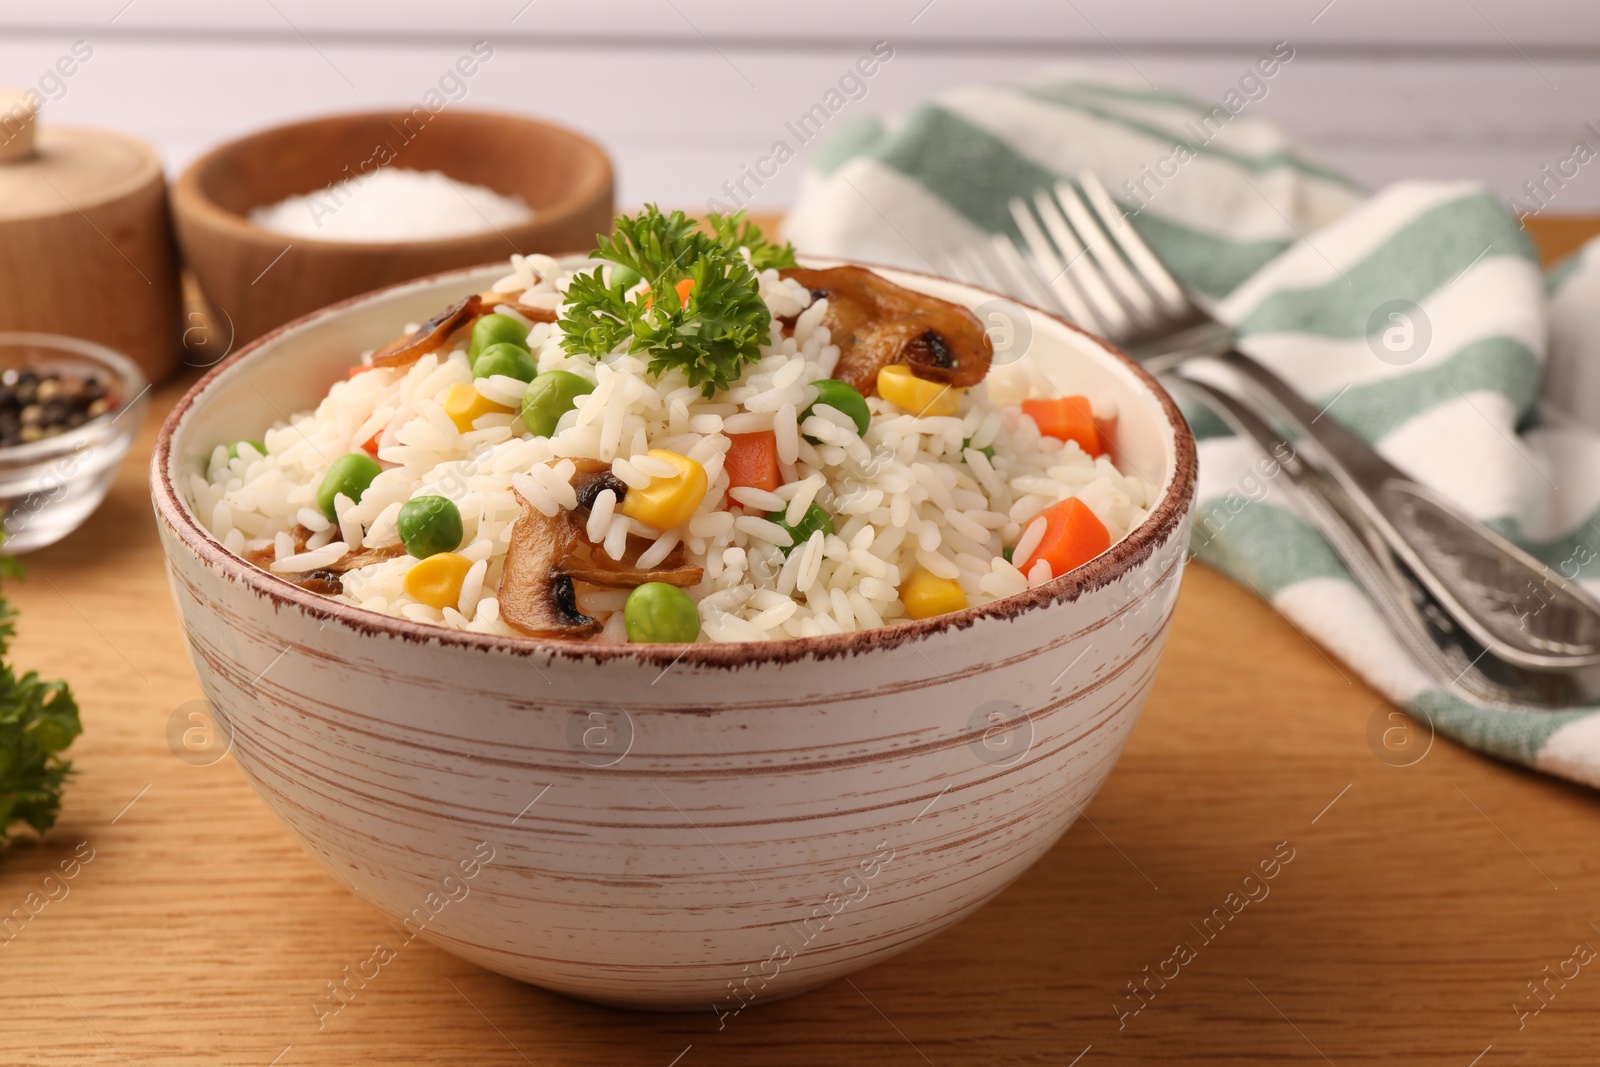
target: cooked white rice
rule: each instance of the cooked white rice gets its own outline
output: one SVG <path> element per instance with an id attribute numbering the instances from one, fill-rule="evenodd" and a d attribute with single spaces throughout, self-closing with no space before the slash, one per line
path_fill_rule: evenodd
<path id="1" fill-rule="evenodd" d="M 517 635 L 500 617 L 495 595 L 518 506 L 513 489 L 548 516 L 576 504 L 570 459 L 601 459 L 629 487 L 666 474 L 647 450 L 664 448 L 702 463 L 711 487 L 694 515 L 678 529 L 659 532 L 619 513 L 611 491 L 601 493 L 586 521 L 589 538 L 618 559 L 630 533 L 654 539 L 640 563 L 658 562 L 680 544 L 706 577 L 688 592 L 699 603 L 703 642 L 814 636 L 876 627 L 907 618 L 897 587 L 918 567 L 958 582 L 972 606 L 1009 596 L 1054 578 L 1042 560 L 1026 576 L 1000 556 L 1004 545 L 1031 548 L 1043 531 L 1031 527 L 1042 508 L 1076 495 L 1102 520 L 1115 543 L 1144 518 L 1155 488 L 1066 442 L 1043 436 L 1015 404 L 1027 395 L 1058 395 L 1025 356 L 966 393 L 959 417 L 914 417 L 873 396 L 871 426 L 862 438 L 847 416 L 821 405 L 802 425 L 796 418 L 817 396 L 811 382 L 829 377 L 840 354 L 819 322 L 827 303 L 770 269 L 761 275 L 761 293 L 774 317 L 770 342 L 734 386 L 707 400 L 676 369 L 657 379 L 643 357 L 617 353 L 598 361 L 564 352 L 555 326 L 533 323 L 527 340 L 539 372 L 566 369 L 596 383 L 547 439 L 529 437 L 514 414 L 484 414 L 467 433 L 459 432 L 441 406 L 451 384 L 473 382 L 464 346 L 396 369 L 374 369 L 335 384 L 317 408 L 265 431 L 266 456 L 241 443 L 234 459 L 219 445 L 187 486 L 193 513 L 235 554 L 271 546 L 277 572 L 324 567 L 352 549 L 398 545 L 397 512 L 414 495 L 442 495 L 458 504 L 466 533 L 459 554 L 474 562 L 455 608 L 437 609 L 409 598 L 402 581 L 416 560 L 404 555 L 346 573 L 339 599 L 379 613 L 476 632 Z M 774 492 L 730 488 L 722 464 L 730 433 L 775 432 L 784 484 Z M 339 496 L 333 524 L 317 510 L 314 496 L 330 464 L 376 434 L 383 469 L 357 504 Z M 547 256 L 512 257 L 513 272 L 493 287 L 526 305 L 557 308 L 569 277 Z M 836 534 L 817 533 L 785 556 L 789 533 L 762 515 L 783 508 L 797 520 L 814 501 L 833 514 Z M 626 641 L 621 610 L 627 590 L 580 593 L 579 609 L 606 622 L 600 641 Z M 475 381 L 485 398 L 515 406 L 525 386 L 513 378 Z M 299 556 L 287 531 L 298 523 L 315 532 Z M 783 337 L 777 318 L 798 314 L 792 337 Z"/>

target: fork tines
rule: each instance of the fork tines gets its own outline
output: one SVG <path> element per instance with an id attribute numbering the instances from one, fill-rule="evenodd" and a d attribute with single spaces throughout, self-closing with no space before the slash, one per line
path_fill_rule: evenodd
<path id="1" fill-rule="evenodd" d="M 943 252 L 935 266 L 947 275 L 993 288 L 1058 311 L 1084 328 L 1125 344 L 1170 332 L 1193 319 L 1197 309 L 1136 230 L 1095 173 L 1084 171 L 1072 182 L 1064 180 L 1030 198 L 1015 197 L 1007 205 L 1022 240 L 1021 247 L 1001 234 Z"/>

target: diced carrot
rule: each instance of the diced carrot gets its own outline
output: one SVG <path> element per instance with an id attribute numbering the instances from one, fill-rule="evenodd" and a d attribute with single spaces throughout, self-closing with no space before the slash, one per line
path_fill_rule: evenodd
<path id="1" fill-rule="evenodd" d="M 771 492 L 782 484 L 775 434 L 772 430 L 763 431 L 728 435 L 731 445 L 724 457 L 724 469 L 729 477 L 731 487 L 748 486 Z"/>
<path id="2" fill-rule="evenodd" d="M 376 459 L 379 445 L 378 440 L 379 435 L 375 434 L 370 438 L 361 444 L 360 449 Z"/>
<path id="3" fill-rule="evenodd" d="M 688 301 L 690 292 L 694 285 L 694 280 L 690 278 L 684 278 L 673 286 L 679 298 L 680 306 L 686 305 Z M 645 297 L 645 305 L 647 309 L 653 306 L 653 297 L 650 292 L 648 284 L 642 290 Z"/>
<path id="4" fill-rule="evenodd" d="M 1043 559 L 1049 563 L 1053 576 L 1058 577 L 1088 561 L 1107 549 L 1110 544 L 1109 532 L 1092 510 L 1078 498 L 1072 497 L 1051 506 L 1039 514 L 1046 520 L 1045 533 L 1037 548 L 1019 568 L 1026 576 L 1038 560 Z"/>
<path id="5" fill-rule="evenodd" d="M 1056 399 L 1029 399 L 1022 402 L 1022 409 L 1038 426 L 1041 434 L 1065 441 L 1075 441 L 1090 457 L 1098 457 L 1105 449 L 1095 422 L 1090 402 L 1085 396 L 1070 396 Z"/>

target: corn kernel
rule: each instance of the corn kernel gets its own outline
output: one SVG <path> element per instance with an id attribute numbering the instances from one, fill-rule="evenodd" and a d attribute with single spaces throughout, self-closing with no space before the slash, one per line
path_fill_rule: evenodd
<path id="1" fill-rule="evenodd" d="M 455 607 L 459 600 L 463 582 L 473 563 L 455 552 L 442 552 L 419 561 L 407 571 L 404 580 L 405 592 L 419 602 L 436 608 Z"/>
<path id="2" fill-rule="evenodd" d="M 898 591 L 910 617 L 919 620 L 959 610 L 967 606 L 966 595 L 957 581 L 938 577 L 923 568 L 916 568 Z"/>
<path id="3" fill-rule="evenodd" d="M 449 388 L 443 403 L 445 413 L 462 433 L 471 431 L 476 418 L 489 413 L 511 413 L 514 409 L 494 402 L 482 396 L 472 384 L 456 383 Z"/>
<path id="4" fill-rule="evenodd" d="M 910 367 L 900 364 L 891 364 L 880 369 L 877 378 L 877 392 L 880 397 L 917 416 L 952 416 L 959 413 L 960 399 L 963 391 L 950 386 L 916 377 Z"/>
<path id="5" fill-rule="evenodd" d="M 619 507 L 622 513 L 659 530 L 671 529 L 687 521 L 694 513 L 706 495 L 708 480 L 705 470 L 698 462 L 673 452 L 653 448 L 647 455 L 672 464 L 680 472 L 670 477 L 656 477 L 643 489 L 628 489 Z"/>

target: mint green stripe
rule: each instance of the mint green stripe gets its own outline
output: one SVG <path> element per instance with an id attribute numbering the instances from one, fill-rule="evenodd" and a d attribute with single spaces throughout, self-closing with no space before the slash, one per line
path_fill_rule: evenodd
<path id="1" fill-rule="evenodd" d="M 1474 262 L 1505 255 L 1537 263 L 1536 254 L 1524 231 L 1494 198 L 1484 191 L 1438 205 L 1411 219 L 1362 261 L 1344 269 L 1341 276 L 1316 286 L 1276 291 L 1255 308 L 1240 325 L 1241 333 L 1298 331 L 1343 339 L 1367 336 L 1374 313 L 1387 302 L 1398 300 L 1420 301 L 1453 280 Z"/>
<path id="2" fill-rule="evenodd" d="M 1195 400 L 1178 391 L 1176 395 L 1181 410 L 1186 419 L 1197 442 L 1235 436 L 1232 430 L 1222 418 L 1201 401 Z"/>
<path id="3" fill-rule="evenodd" d="M 877 116 L 867 116 L 850 120 L 834 131 L 811 151 L 807 158 L 807 163 L 810 168 L 825 176 L 832 174 L 854 157 L 870 154 L 873 145 L 885 137 L 885 126 Z"/>
<path id="4" fill-rule="evenodd" d="M 1318 401 L 1329 406 L 1326 413 L 1374 444 L 1424 412 L 1475 391 L 1491 391 L 1507 397 L 1520 417 L 1532 409 L 1538 394 L 1541 365 L 1535 354 L 1522 342 L 1505 336 L 1492 336 L 1472 341 L 1442 362 L 1408 374 L 1352 386 L 1341 395 L 1333 391 Z"/>
<path id="5" fill-rule="evenodd" d="M 1287 490 L 1281 485 L 1260 477 L 1253 484 L 1200 502 L 1195 513 L 1190 548 L 1201 560 L 1239 580 L 1269 600 L 1286 587 L 1310 579 L 1322 577 L 1351 581 L 1347 571 L 1318 533 L 1297 516 L 1266 502 Z M 1255 501 L 1244 493 L 1254 493 Z"/>
<path id="6" fill-rule="evenodd" d="M 1065 107 L 1120 126 L 1153 140 L 1163 147 L 1183 146 L 1200 155 L 1205 155 L 1256 172 L 1263 172 L 1286 168 L 1357 191 L 1365 191 L 1343 174 L 1283 148 L 1260 156 L 1251 156 L 1217 146 L 1214 140 L 1235 116 L 1219 105 L 1209 108 L 1195 103 L 1194 128 L 1186 127 L 1182 133 L 1096 105 L 1089 101 L 1051 87 L 1019 87 L 1019 94 L 1056 106 Z M 1205 129 L 1200 126 L 1200 118 L 1218 113 L 1227 119 L 1219 124 L 1218 132 L 1207 137 Z"/>
<path id="7" fill-rule="evenodd" d="M 1010 199 L 1053 185 L 1058 176 L 1026 158 L 1005 141 L 936 105 L 924 105 L 913 110 L 894 134 L 866 154 L 923 186 L 983 231 L 1019 236 L 1006 205 Z"/>
<path id="8" fill-rule="evenodd" d="M 899 130 L 862 153 L 925 188 L 980 229 L 1021 239 L 1006 204 L 1011 198 L 1030 194 L 1055 183 L 1059 176 L 1021 155 L 1008 142 L 942 108 L 928 105 L 912 110 Z M 1286 241 L 1239 242 L 1204 234 L 1146 211 L 1132 217 L 1136 227 L 1181 282 L 1212 298 L 1227 293 L 1288 245 Z"/>
<path id="9" fill-rule="evenodd" d="M 1552 734 L 1567 724 L 1595 714 L 1594 709 L 1559 712 L 1520 713 L 1488 709 L 1471 704 L 1453 694 L 1437 690 L 1429 690 L 1412 699 L 1408 706 L 1427 716 L 1438 731 L 1469 747 L 1518 763 L 1531 764 Z"/>
<path id="10" fill-rule="evenodd" d="M 1234 241 L 1204 233 L 1158 215 L 1147 209 L 1128 216 L 1137 231 L 1151 246 L 1163 263 L 1185 286 L 1213 299 L 1221 299 L 1289 246 L 1290 241 L 1282 240 Z"/>

